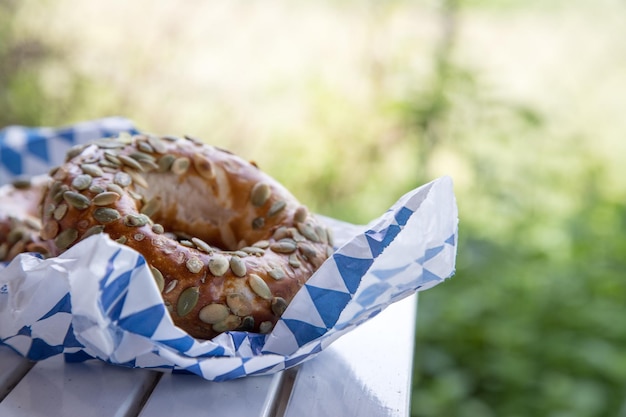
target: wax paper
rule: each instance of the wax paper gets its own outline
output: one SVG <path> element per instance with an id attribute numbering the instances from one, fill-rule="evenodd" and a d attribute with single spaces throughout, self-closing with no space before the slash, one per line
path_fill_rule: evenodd
<path id="1" fill-rule="evenodd" d="M 0 264 L 0 342 L 33 361 L 61 354 L 69 361 L 100 360 L 117 365 L 196 374 L 207 380 L 222 381 L 253 375 L 270 374 L 299 364 L 315 357 L 339 337 L 377 314 L 390 304 L 417 292 L 433 287 L 453 275 L 455 266 L 458 217 L 452 182 L 449 177 L 441 177 L 408 192 L 386 211 L 366 225 L 355 225 L 320 216 L 334 231 L 336 248 L 333 254 L 299 291 L 271 333 L 266 335 L 237 331 L 224 333 L 211 340 L 194 339 L 172 323 L 144 258 L 132 249 L 116 243 L 103 234 L 90 237 L 57 257 L 44 260 L 32 254 L 22 254 L 8 264 Z M 75 144 L 127 131 L 133 133 L 137 131 L 131 122 L 122 118 L 107 118 L 56 129 L 13 126 L 0 131 L 0 182 L 7 182 L 18 177 L 37 175 L 62 162 L 66 151 Z M 367 349 L 366 345 L 354 349 Z"/>

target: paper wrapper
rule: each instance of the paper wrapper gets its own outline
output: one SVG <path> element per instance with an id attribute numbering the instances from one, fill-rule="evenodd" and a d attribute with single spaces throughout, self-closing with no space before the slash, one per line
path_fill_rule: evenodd
<path id="1" fill-rule="evenodd" d="M 443 177 L 407 193 L 382 215 L 365 226 L 356 226 L 328 218 L 323 218 L 334 231 L 337 249 L 297 294 L 271 333 L 266 335 L 235 331 L 222 334 L 209 341 L 195 339 L 173 325 L 144 258 L 132 249 L 114 242 L 105 235 L 91 236 L 58 257 L 44 260 L 30 254 L 21 254 L 9 264 L 0 264 L 0 341 L 31 360 L 40 360 L 63 353 L 67 361 L 82 361 L 95 358 L 110 363 L 132 367 L 196 374 L 208 380 L 221 381 L 247 376 L 273 373 L 299 364 L 314 357 L 339 337 L 377 314 L 390 304 L 419 291 L 433 287 L 454 274 L 457 234 L 457 209 L 450 178 Z M 38 174 L 61 162 L 65 152 L 73 144 L 124 131 L 135 131 L 131 123 L 123 119 L 104 119 L 57 130 L 13 127 L 0 131 L 0 177 L 5 182 L 15 176 Z M 6 154 L 26 160 L 46 155 L 48 164 L 7 163 Z M 65 150 L 58 148 L 58 131 L 73 139 L 64 141 Z M 51 143 L 55 143 L 54 152 L 60 155 L 56 161 L 46 149 Z M 71 135 L 78 128 L 81 135 Z M 27 170 L 28 165 L 40 168 Z M 7 130 L 13 136 L 7 140 Z M 366 345 L 354 349 L 367 349 Z"/>

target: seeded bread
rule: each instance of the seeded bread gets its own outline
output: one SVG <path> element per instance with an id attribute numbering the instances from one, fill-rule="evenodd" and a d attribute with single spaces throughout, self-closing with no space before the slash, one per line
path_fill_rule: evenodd
<path id="1" fill-rule="evenodd" d="M 43 241 L 38 234 L 41 228 L 41 217 L 38 211 L 40 204 L 43 190 L 48 179 L 47 175 L 31 179 L 21 180 L 0 187 L 0 262 L 6 262 L 10 261 L 19 254 L 25 252 L 34 252 L 48 257 L 54 249 L 51 242 Z"/>
<path id="2" fill-rule="evenodd" d="M 159 137 L 150 135 L 122 135 L 115 139 L 107 139 L 74 148 L 68 154 L 66 163 L 50 172 L 51 179 L 44 193 L 41 208 L 43 223 L 41 238 L 54 242 L 54 253 L 58 254 L 85 238 L 97 233 L 107 233 L 111 238 L 140 252 L 150 265 L 157 285 L 175 323 L 194 337 L 209 339 L 226 330 L 241 330 L 265 333 L 270 331 L 297 291 L 332 252 L 332 236 L 329 230 L 302 205 L 280 184 L 251 163 L 231 153 L 190 138 Z"/>

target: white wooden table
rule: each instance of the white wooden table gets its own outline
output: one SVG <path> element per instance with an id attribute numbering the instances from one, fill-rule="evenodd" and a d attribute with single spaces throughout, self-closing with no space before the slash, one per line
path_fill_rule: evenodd
<path id="1" fill-rule="evenodd" d="M 209 382 L 192 375 L 174 375 L 145 370 L 121 368 L 95 361 L 77 364 L 68 364 L 59 356 L 34 364 L 22 358 L 5 346 L 0 346 L 0 417 L 23 417 L 44 416 L 48 417 L 99 416 L 105 417 L 214 416 L 243 417 L 256 416 L 316 416 L 353 416 L 364 417 L 409 416 L 410 387 L 414 344 L 417 296 L 412 296 L 391 306 L 376 317 L 338 340 L 329 348 L 313 359 L 297 367 L 271 376 L 251 377 L 225 382 Z"/>

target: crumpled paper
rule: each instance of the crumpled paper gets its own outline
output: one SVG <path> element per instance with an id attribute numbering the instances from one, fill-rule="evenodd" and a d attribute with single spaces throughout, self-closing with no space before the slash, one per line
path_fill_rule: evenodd
<path id="1" fill-rule="evenodd" d="M 410 191 L 379 217 L 364 226 L 353 225 L 329 218 L 322 218 L 335 232 L 336 250 L 297 294 L 271 333 L 266 335 L 235 331 L 222 334 L 211 340 L 195 340 L 172 323 L 144 258 L 132 249 L 114 242 L 105 235 L 91 236 L 58 257 L 44 260 L 30 254 L 21 254 L 9 264 L 0 264 L 0 343 L 33 360 L 41 360 L 62 353 L 67 361 L 82 361 L 94 358 L 117 365 L 197 374 L 207 380 L 222 381 L 252 375 L 270 374 L 299 364 L 316 356 L 340 336 L 373 317 L 390 304 L 419 291 L 431 288 L 454 274 L 458 216 L 451 178 L 443 177 Z M 2 134 L 0 130 L 0 164 L 6 152 Z M 82 138 L 92 139 L 84 122 L 81 126 Z M 21 144 L 23 151 L 41 148 Z M 12 175 L 22 175 L 13 164 Z M 41 141 L 30 129 L 28 136 Z M 19 127 L 11 127 L 13 135 L 17 135 Z M 54 135 L 56 131 L 47 129 L 45 135 Z M 119 131 L 135 129 L 131 125 Z M 92 122 L 101 127 L 102 120 Z M 101 128 L 96 133 L 102 137 Z"/>

